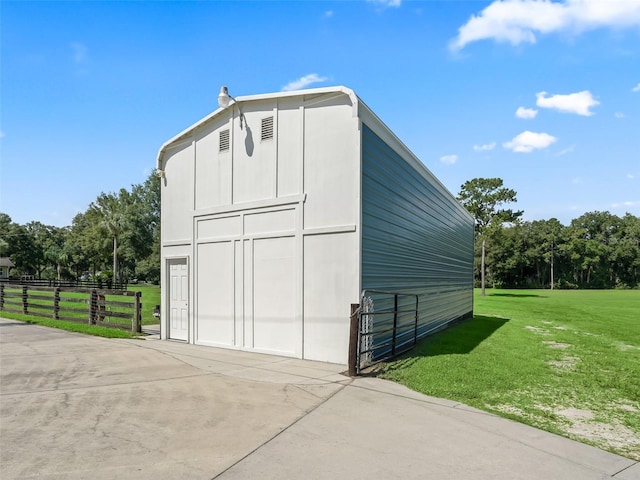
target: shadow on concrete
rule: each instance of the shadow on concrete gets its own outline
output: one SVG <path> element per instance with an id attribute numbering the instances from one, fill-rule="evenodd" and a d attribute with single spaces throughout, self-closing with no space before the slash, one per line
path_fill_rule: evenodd
<path id="1" fill-rule="evenodd" d="M 5 327 L 24 326 L 30 324 L 26 321 L 19 320 L 11 321 L 5 321 L 5 319 L 0 319 L 0 326 Z M 14 323 L 16 322 L 21 322 L 19 323 Z"/>

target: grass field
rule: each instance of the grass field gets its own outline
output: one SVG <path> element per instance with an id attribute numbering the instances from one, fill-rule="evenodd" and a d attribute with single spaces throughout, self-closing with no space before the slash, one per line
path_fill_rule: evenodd
<path id="1" fill-rule="evenodd" d="M 156 305 L 160 305 L 160 285 L 144 285 L 140 284 L 138 285 L 129 285 L 128 290 L 131 291 L 140 291 L 142 294 L 141 298 L 142 306 L 142 325 L 154 324 L 158 324 L 160 321 L 153 316 L 153 311 Z"/>
<path id="2" fill-rule="evenodd" d="M 424 340 L 417 348 L 399 360 L 384 365 L 379 376 L 396 381 L 425 394 L 457 401 L 635 459 L 640 461 L 640 290 L 577 291 L 520 290 L 488 290 L 485 298 L 476 293 L 474 318 Z"/>

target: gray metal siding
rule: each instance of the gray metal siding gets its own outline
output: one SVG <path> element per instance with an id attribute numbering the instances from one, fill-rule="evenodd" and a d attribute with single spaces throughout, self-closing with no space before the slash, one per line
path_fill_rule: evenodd
<path id="1" fill-rule="evenodd" d="M 362 288 L 419 294 L 418 335 L 423 336 L 473 311 L 473 220 L 454 198 L 417 171 L 368 127 L 362 125 Z M 393 309 L 392 297 L 373 294 L 374 310 Z M 374 345 L 387 342 L 389 338 L 374 338 Z M 382 316 L 375 316 L 375 323 L 390 321 Z M 407 328 L 406 341 L 414 334 Z"/>

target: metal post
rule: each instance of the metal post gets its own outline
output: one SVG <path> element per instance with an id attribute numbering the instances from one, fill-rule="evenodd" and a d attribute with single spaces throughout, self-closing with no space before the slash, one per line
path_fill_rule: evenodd
<path id="1" fill-rule="evenodd" d="M 349 349 L 348 356 L 348 372 L 349 376 L 356 376 L 357 374 L 359 360 L 358 355 L 359 331 L 359 304 L 351 304 L 350 317 Z"/>
<path id="2" fill-rule="evenodd" d="M 395 356 L 396 346 L 397 327 L 398 307 L 398 294 L 394 294 L 394 304 L 393 325 L 392 348 L 392 355 Z"/>
<path id="3" fill-rule="evenodd" d="M 485 240 L 483 237 L 482 244 L 481 265 L 481 296 L 485 296 L 485 244 Z"/>
<path id="4" fill-rule="evenodd" d="M 414 334 L 414 347 L 417 343 L 418 329 L 418 320 L 419 316 L 418 314 L 419 298 L 417 294 L 416 297 L 415 317 Z"/>

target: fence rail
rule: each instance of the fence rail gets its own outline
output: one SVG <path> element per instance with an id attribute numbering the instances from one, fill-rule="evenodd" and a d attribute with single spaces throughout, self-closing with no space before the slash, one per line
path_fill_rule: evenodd
<path id="1" fill-rule="evenodd" d="M 0 284 L 25 285 L 37 287 L 56 287 L 73 288 L 117 290 L 126 291 L 128 287 L 128 283 L 117 283 L 97 281 L 73 280 L 34 279 L 25 279 L 9 278 L 11 279 L 2 278 L 0 280 Z"/>
<path id="2" fill-rule="evenodd" d="M 53 287 L 0 283 L 0 312 L 4 311 L 58 320 L 62 320 L 129 330 L 133 333 L 141 333 L 141 317 L 142 313 L 141 292 L 121 291 L 123 290 L 87 289 L 68 287 Z M 129 301 L 121 300 L 117 297 L 129 297 Z"/>

